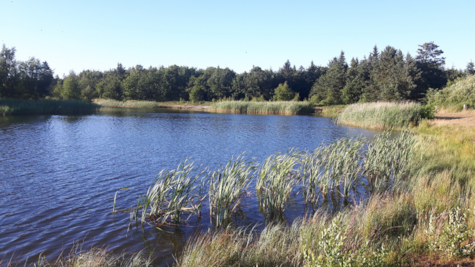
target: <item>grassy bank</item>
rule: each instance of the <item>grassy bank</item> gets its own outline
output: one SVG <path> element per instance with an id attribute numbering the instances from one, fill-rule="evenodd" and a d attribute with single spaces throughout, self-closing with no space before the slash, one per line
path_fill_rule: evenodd
<path id="1" fill-rule="evenodd" d="M 284 115 L 303 114 L 309 114 L 314 112 L 313 104 L 309 102 L 286 101 L 266 102 L 258 102 L 236 101 L 225 101 L 221 102 L 216 102 L 211 105 L 211 109 L 218 112 L 240 113 L 257 114 L 280 114 Z"/>
<path id="2" fill-rule="evenodd" d="M 12 99 L 0 99 L 0 115 L 6 116 L 9 115 L 45 115 L 54 114 L 58 115 L 67 114 L 78 114 L 92 112 L 98 109 L 100 107 L 97 105 L 89 102 L 69 100 L 56 100 L 50 99 L 34 100 Z"/>
<path id="3" fill-rule="evenodd" d="M 424 118 L 429 118 L 433 117 L 432 111 L 430 107 L 425 107 L 417 103 L 407 102 L 396 103 L 394 102 L 374 102 L 372 103 L 359 103 L 350 105 L 343 110 L 337 117 L 337 123 L 375 129 L 388 129 L 403 128 L 412 125 L 416 125 Z"/>

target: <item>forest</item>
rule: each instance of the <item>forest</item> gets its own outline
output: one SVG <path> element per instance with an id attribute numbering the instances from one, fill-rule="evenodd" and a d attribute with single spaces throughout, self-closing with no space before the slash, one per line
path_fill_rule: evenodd
<path id="1" fill-rule="evenodd" d="M 419 45 L 415 58 L 409 54 L 404 55 L 401 50 L 388 46 L 381 51 L 375 46 L 369 54 L 361 59 L 353 58 L 348 63 L 344 52 L 330 60 L 327 66 L 317 66 L 312 61 L 307 68 L 294 66 L 287 60 L 279 70 L 263 69 L 255 65 L 249 72 L 237 73 L 229 68 L 211 67 L 204 69 L 174 65 L 166 67 L 162 66 L 146 68 L 140 65 L 126 69 L 120 62 L 115 68 L 108 71 L 84 70 L 78 74 L 71 72 L 63 78 L 56 76 L 47 62 L 32 58 L 26 61 L 15 60 L 16 48 L 7 48 L 4 44 L 0 54 L 0 98 L 40 99 L 47 98 L 80 100 L 89 101 L 96 98 L 123 100 L 184 101 L 250 100 L 256 101 L 279 100 L 308 100 L 314 103 L 324 105 L 380 101 L 396 101 L 405 100 L 422 101 L 428 92 L 437 91 L 456 79 L 475 73 L 475 67 L 473 62 L 468 63 L 465 70 L 446 67 L 443 52 L 433 41 Z"/>

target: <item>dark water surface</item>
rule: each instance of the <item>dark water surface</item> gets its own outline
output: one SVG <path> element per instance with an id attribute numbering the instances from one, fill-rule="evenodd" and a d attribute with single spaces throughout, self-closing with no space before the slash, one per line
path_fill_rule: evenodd
<path id="1" fill-rule="evenodd" d="M 293 147 L 312 151 L 323 142 L 330 142 L 345 136 L 373 136 L 377 131 L 335 125 L 329 118 L 309 116 L 289 116 L 222 114 L 142 110 L 110 109 L 93 115 L 71 116 L 20 116 L 0 117 L 0 259 L 13 257 L 23 262 L 29 256 L 29 261 L 35 261 L 41 252 L 53 259 L 63 251 L 68 254 L 73 242 L 79 242 L 85 248 L 92 246 L 107 246 L 115 251 L 153 251 L 156 264 L 165 266 L 173 263 L 172 254 L 180 250 L 188 237 L 197 230 L 206 230 L 209 224 L 209 215 L 205 210 L 201 221 L 193 217 L 186 225 L 161 231 L 149 226 L 142 229 L 128 228 L 130 217 L 128 212 L 111 214 L 114 193 L 125 186 L 132 189 L 118 193 L 117 208 L 123 209 L 135 206 L 139 194 L 145 192 L 161 169 L 174 169 L 185 157 L 212 169 L 226 163 L 232 156 L 246 151 L 246 158 L 255 157 L 258 162 L 276 152 L 284 152 Z M 253 203 L 244 203 L 245 224 L 263 221 L 263 217 Z M 294 201 L 289 204 L 288 217 L 301 216 L 300 203 Z"/>

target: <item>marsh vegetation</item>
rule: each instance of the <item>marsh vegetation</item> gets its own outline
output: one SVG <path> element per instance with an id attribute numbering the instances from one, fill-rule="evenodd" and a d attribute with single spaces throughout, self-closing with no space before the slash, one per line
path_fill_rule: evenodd
<path id="1" fill-rule="evenodd" d="M 287 101 L 263 102 L 237 101 L 222 101 L 211 104 L 211 109 L 220 112 L 242 113 L 255 114 L 280 114 L 284 115 L 303 114 L 308 114 L 314 112 L 313 107 L 315 105 L 309 102 Z"/>

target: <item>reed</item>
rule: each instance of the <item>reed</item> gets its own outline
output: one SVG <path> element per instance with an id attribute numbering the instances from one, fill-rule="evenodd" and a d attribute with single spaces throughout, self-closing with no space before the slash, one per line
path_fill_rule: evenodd
<path id="1" fill-rule="evenodd" d="M 217 227 L 219 227 L 228 222 L 231 216 L 239 206 L 242 199 L 248 194 L 247 190 L 252 177 L 252 173 L 256 166 L 256 164 L 246 161 L 241 153 L 236 159 L 232 158 L 223 169 L 219 169 L 211 174 L 209 182 L 209 192 L 208 190 L 210 213 L 211 221 L 215 223 Z"/>
<path id="2" fill-rule="evenodd" d="M 36 100 L 14 99 L 0 99 L 0 114 L 4 116 L 13 115 L 52 115 L 75 114 L 87 113 L 96 111 L 99 107 L 99 106 L 93 103 L 83 101 L 69 100 L 62 100 L 46 99 Z"/>
<path id="3" fill-rule="evenodd" d="M 158 108 L 162 107 L 159 102 L 151 101 L 122 101 L 107 99 L 101 99 L 94 102 L 97 104 L 104 107 L 111 107 L 130 108 Z"/>
<path id="4" fill-rule="evenodd" d="M 306 202 L 311 204 L 316 208 L 320 197 L 330 202 L 333 196 L 336 200 L 335 206 L 343 199 L 347 203 L 356 192 L 355 187 L 361 183 L 361 179 L 362 165 L 360 164 L 361 156 L 361 149 L 363 145 L 363 139 L 358 139 L 343 138 L 326 146 L 322 145 L 313 152 L 304 154 L 300 167 L 299 174 L 302 184 L 302 189 Z"/>
<path id="5" fill-rule="evenodd" d="M 223 101 L 211 104 L 211 109 L 220 112 L 242 113 L 257 114 L 283 114 L 287 115 L 300 114 L 308 114 L 314 112 L 313 108 L 313 104 L 309 102 L 286 101 L 266 102 L 259 102 L 237 101 Z"/>
<path id="6" fill-rule="evenodd" d="M 187 102 L 173 101 L 161 102 L 141 100 L 130 100 L 122 101 L 110 99 L 93 99 L 92 101 L 98 105 L 102 107 L 106 107 L 129 108 L 178 108 L 190 106 L 197 108 L 201 107 L 206 109 L 211 102 Z"/>
<path id="7" fill-rule="evenodd" d="M 411 132 L 403 131 L 398 135 L 394 136 L 389 132 L 385 132 L 379 135 L 369 143 L 364 158 L 364 173 L 368 182 L 367 189 L 369 193 L 382 192 L 392 189 L 401 187 L 405 177 L 406 179 L 410 172 L 410 167 L 409 165 L 412 161 L 417 140 Z"/>
<path id="8" fill-rule="evenodd" d="M 285 209 L 285 205 L 288 200 L 295 185 L 295 167 L 298 163 L 301 152 L 292 149 L 283 154 L 276 154 L 272 155 L 266 159 L 260 168 L 256 183 L 256 189 L 259 201 L 259 207 L 262 212 L 271 218 L 280 217 L 282 216 Z"/>
<path id="9" fill-rule="evenodd" d="M 137 220 L 139 211 L 141 210 L 141 222 L 144 223 L 148 217 L 153 221 L 160 224 L 164 224 L 170 221 L 174 223 L 180 223 L 182 212 L 200 215 L 202 205 L 201 204 L 205 197 L 199 195 L 200 179 L 205 171 L 199 172 L 192 164 L 185 160 L 175 170 L 169 171 L 162 170 L 155 179 L 155 184 L 149 188 L 145 195 L 140 197 L 136 211 L 135 220 Z"/>
<path id="10" fill-rule="evenodd" d="M 417 103 L 409 102 L 375 102 L 371 103 L 359 103 L 350 105 L 341 112 L 336 119 L 337 123 L 351 125 L 368 128 L 383 129 L 391 129 L 408 127 L 411 125 L 417 125 L 421 119 L 431 115 L 426 108 Z"/>

